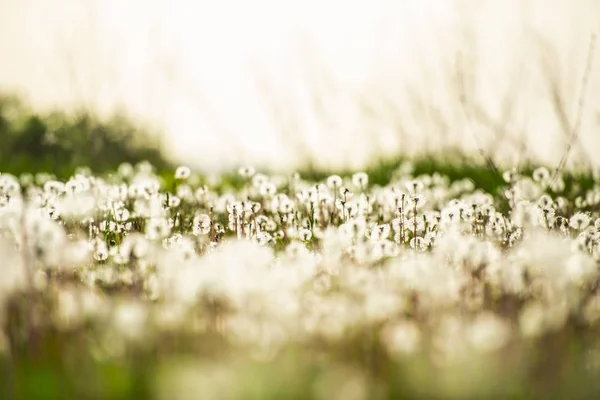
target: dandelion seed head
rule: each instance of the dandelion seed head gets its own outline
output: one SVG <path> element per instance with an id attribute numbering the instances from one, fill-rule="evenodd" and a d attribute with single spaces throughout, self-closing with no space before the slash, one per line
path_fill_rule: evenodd
<path id="1" fill-rule="evenodd" d="M 212 223 L 210 217 L 206 214 L 199 214 L 194 217 L 192 230 L 194 235 L 204 235 L 209 234 Z"/>
<path id="2" fill-rule="evenodd" d="M 573 229 L 580 231 L 588 227 L 591 221 L 591 220 L 588 214 L 583 212 L 576 212 L 569 220 L 569 226 Z"/>
<path id="3" fill-rule="evenodd" d="M 426 199 L 425 196 L 417 194 L 418 195 L 411 195 L 410 200 L 411 206 L 416 208 L 419 209 L 423 207 L 426 203 Z"/>
<path id="4" fill-rule="evenodd" d="M 275 184 L 271 182 L 265 181 L 260 185 L 259 189 L 260 195 L 264 197 L 269 198 L 274 197 L 277 192 L 277 188 Z"/>
<path id="5" fill-rule="evenodd" d="M 93 254 L 93 258 L 97 261 L 105 261 L 108 259 L 109 255 L 108 247 L 107 247 L 106 243 L 102 241 L 98 241 L 95 246 L 95 249 Z"/>
<path id="6" fill-rule="evenodd" d="M 117 171 L 120 176 L 124 178 L 131 178 L 133 175 L 135 171 L 133 166 L 129 163 L 121 163 L 118 168 Z"/>
<path id="7" fill-rule="evenodd" d="M 238 174 L 244 179 L 249 179 L 253 177 L 255 175 L 256 171 L 253 166 L 245 166 L 247 167 L 242 167 L 238 169 Z"/>
<path id="8" fill-rule="evenodd" d="M 293 212 L 294 208 L 294 204 L 287 196 L 279 199 L 278 209 L 280 213 L 287 214 Z"/>
<path id="9" fill-rule="evenodd" d="M 365 189 L 368 184 L 369 180 L 369 179 L 368 175 L 364 172 L 358 172 L 352 175 L 352 182 L 354 186 L 362 190 Z"/>
<path id="10" fill-rule="evenodd" d="M 327 178 L 327 185 L 330 189 L 335 190 L 340 187 L 341 187 L 343 182 L 341 177 L 338 175 L 332 175 Z"/>
<path id="11" fill-rule="evenodd" d="M 508 170 L 503 172 L 502 176 L 505 182 L 509 183 L 513 183 L 516 182 L 519 177 L 519 175 L 516 170 Z"/>
<path id="12" fill-rule="evenodd" d="M 312 231 L 308 229 L 304 228 L 303 228 L 299 231 L 298 235 L 301 241 L 309 241 L 312 237 Z"/>
<path id="13" fill-rule="evenodd" d="M 419 193 L 424 189 L 424 185 L 422 181 L 418 180 L 412 180 L 405 183 L 405 186 L 409 194 L 414 195 L 415 195 Z"/>
<path id="14" fill-rule="evenodd" d="M 532 177 L 535 182 L 543 183 L 548 181 L 550 178 L 550 174 L 547 168 L 543 167 L 537 167 L 533 172 Z"/>

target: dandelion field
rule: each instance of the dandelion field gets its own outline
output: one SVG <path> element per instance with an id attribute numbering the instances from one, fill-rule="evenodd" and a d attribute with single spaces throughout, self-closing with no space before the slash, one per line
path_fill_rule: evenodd
<path id="1" fill-rule="evenodd" d="M 80 0 L 5 0 L 0 5 L 0 53 L 7 62 L 0 64 L 0 399 L 306 399 L 329 400 L 412 399 L 597 399 L 600 395 L 600 165 L 594 151 L 600 148 L 600 77 L 597 66 L 600 1 L 412 0 L 201 2 Z"/>
<path id="2" fill-rule="evenodd" d="M 65 182 L 46 174 L 0 175 L 0 247 L 2 274 L 0 281 L 1 398 L 230 399 L 543 398 L 593 398 L 600 393 L 600 291 L 600 180 L 597 175 L 575 176 L 542 168 L 503 171 L 485 179 L 486 168 L 425 172 L 417 161 L 360 172 L 340 174 L 264 174 L 247 166 L 233 176 L 204 177 L 181 166 L 168 175 L 158 174 L 150 163 L 123 164 L 111 174 L 96 176 L 83 167 Z"/>

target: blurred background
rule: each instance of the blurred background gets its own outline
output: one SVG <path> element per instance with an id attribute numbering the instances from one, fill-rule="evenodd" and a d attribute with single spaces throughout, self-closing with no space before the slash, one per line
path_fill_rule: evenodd
<path id="1" fill-rule="evenodd" d="M 600 0 L 225 0 L 217 1 L 127 0 L 0 0 L 0 149 L 3 169 L 24 170 L 42 168 L 57 172 L 61 163 L 84 163 L 96 169 L 109 168 L 111 162 L 146 158 L 159 165 L 175 162 L 210 171 L 223 171 L 245 164 L 285 171 L 309 164 L 323 168 L 361 168 L 383 158 L 457 153 L 507 166 L 528 161 L 556 166 L 564 152 L 570 136 L 577 132 L 568 166 L 600 167 L 600 86 L 600 55 L 593 38 L 600 34 Z M 35 152 L 44 155 L 29 162 Z"/>

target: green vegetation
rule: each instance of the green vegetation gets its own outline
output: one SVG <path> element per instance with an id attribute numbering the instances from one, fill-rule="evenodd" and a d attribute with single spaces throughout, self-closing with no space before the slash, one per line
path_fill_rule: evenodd
<path id="1" fill-rule="evenodd" d="M 157 139 L 137 127 L 123 116 L 116 116 L 108 121 L 101 121 L 90 113 L 83 111 L 72 114 L 68 114 L 58 111 L 42 114 L 32 111 L 17 97 L 0 94 L 0 172 L 16 174 L 43 172 L 50 173 L 61 179 L 68 179 L 78 167 L 86 166 L 96 173 L 104 173 L 114 169 L 122 162 L 136 163 L 146 159 L 157 168 L 162 169 L 168 168 L 169 164 L 161 154 Z"/>
<path id="2" fill-rule="evenodd" d="M 152 135 L 122 115 L 114 116 L 110 121 L 101 121 L 89 112 L 83 111 L 72 114 L 56 111 L 43 114 L 32 111 L 22 100 L 17 97 L 0 93 L 0 171 L 16 175 L 42 172 L 51 174 L 59 179 L 66 180 L 72 176 L 78 168 L 87 167 L 92 173 L 102 175 L 116 170 L 121 163 L 137 164 L 142 161 L 149 161 L 160 176 L 167 181 L 167 186 L 172 185 L 172 171 L 175 166 L 162 155 L 158 135 Z M 438 155 L 413 159 L 405 155 L 375 161 L 364 169 L 373 184 L 388 185 L 397 166 L 410 162 L 414 176 L 438 173 L 453 181 L 469 178 L 476 187 L 488 193 L 495 193 L 505 182 L 495 166 L 485 163 L 482 157 L 470 157 L 456 153 L 443 156 Z M 350 176 L 355 171 L 327 171 L 313 167 L 310 163 L 298 171 L 304 180 L 319 181 L 334 173 L 344 177 Z M 565 182 L 569 190 L 572 184 L 584 190 L 592 186 L 594 179 L 591 171 L 583 171 L 576 174 L 565 174 Z M 238 190 L 244 182 L 235 171 L 221 175 L 221 180 L 225 190 Z M 535 166 L 526 165 L 519 167 L 523 173 L 531 173 Z"/>
<path id="3" fill-rule="evenodd" d="M 493 398 L 530 399 L 594 399 L 600 392 L 600 204 L 600 184 L 590 172 L 552 176 L 548 168 L 523 167 L 513 176 L 476 160 L 459 157 L 380 160 L 364 171 L 322 171 L 307 167 L 296 176 L 264 175 L 250 168 L 222 175 L 213 181 L 185 167 L 173 168 L 141 131 L 122 118 L 104 124 L 88 115 L 34 114 L 14 98 L 0 100 L 0 254 L 3 268 L 0 286 L 0 399 L 368 399 Z M 88 172 L 71 177 L 79 166 L 89 167 Z M 61 181 L 42 176 L 43 171 L 57 176 Z M 21 207 L 23 194 L 32 209 Z"/>

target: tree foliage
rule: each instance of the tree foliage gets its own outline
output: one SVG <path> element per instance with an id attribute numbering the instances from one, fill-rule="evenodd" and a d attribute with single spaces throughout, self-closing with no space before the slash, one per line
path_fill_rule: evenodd
<path id="1" fill-rule="evenodd" d="M 47 172 L 63 178 L 70 176 L 78 166 L 86 166 L 96 173 L 101 173 L 113 170 L 122 162 L 135 163 L 146 160 L 159 169 L 169 168 L 170 164 L 161 154 L 159 138 L 136 126 L 125 115 L 116 115 L 108 120 L 102 120 L 89 112 L 81 111 L 70 114 L 64 112 L 54 111 L 46 113 L 37 113 L 26 106 L 22 100 L 14 96 L 0 94 L 0 170 L 13 174 Z"/>

